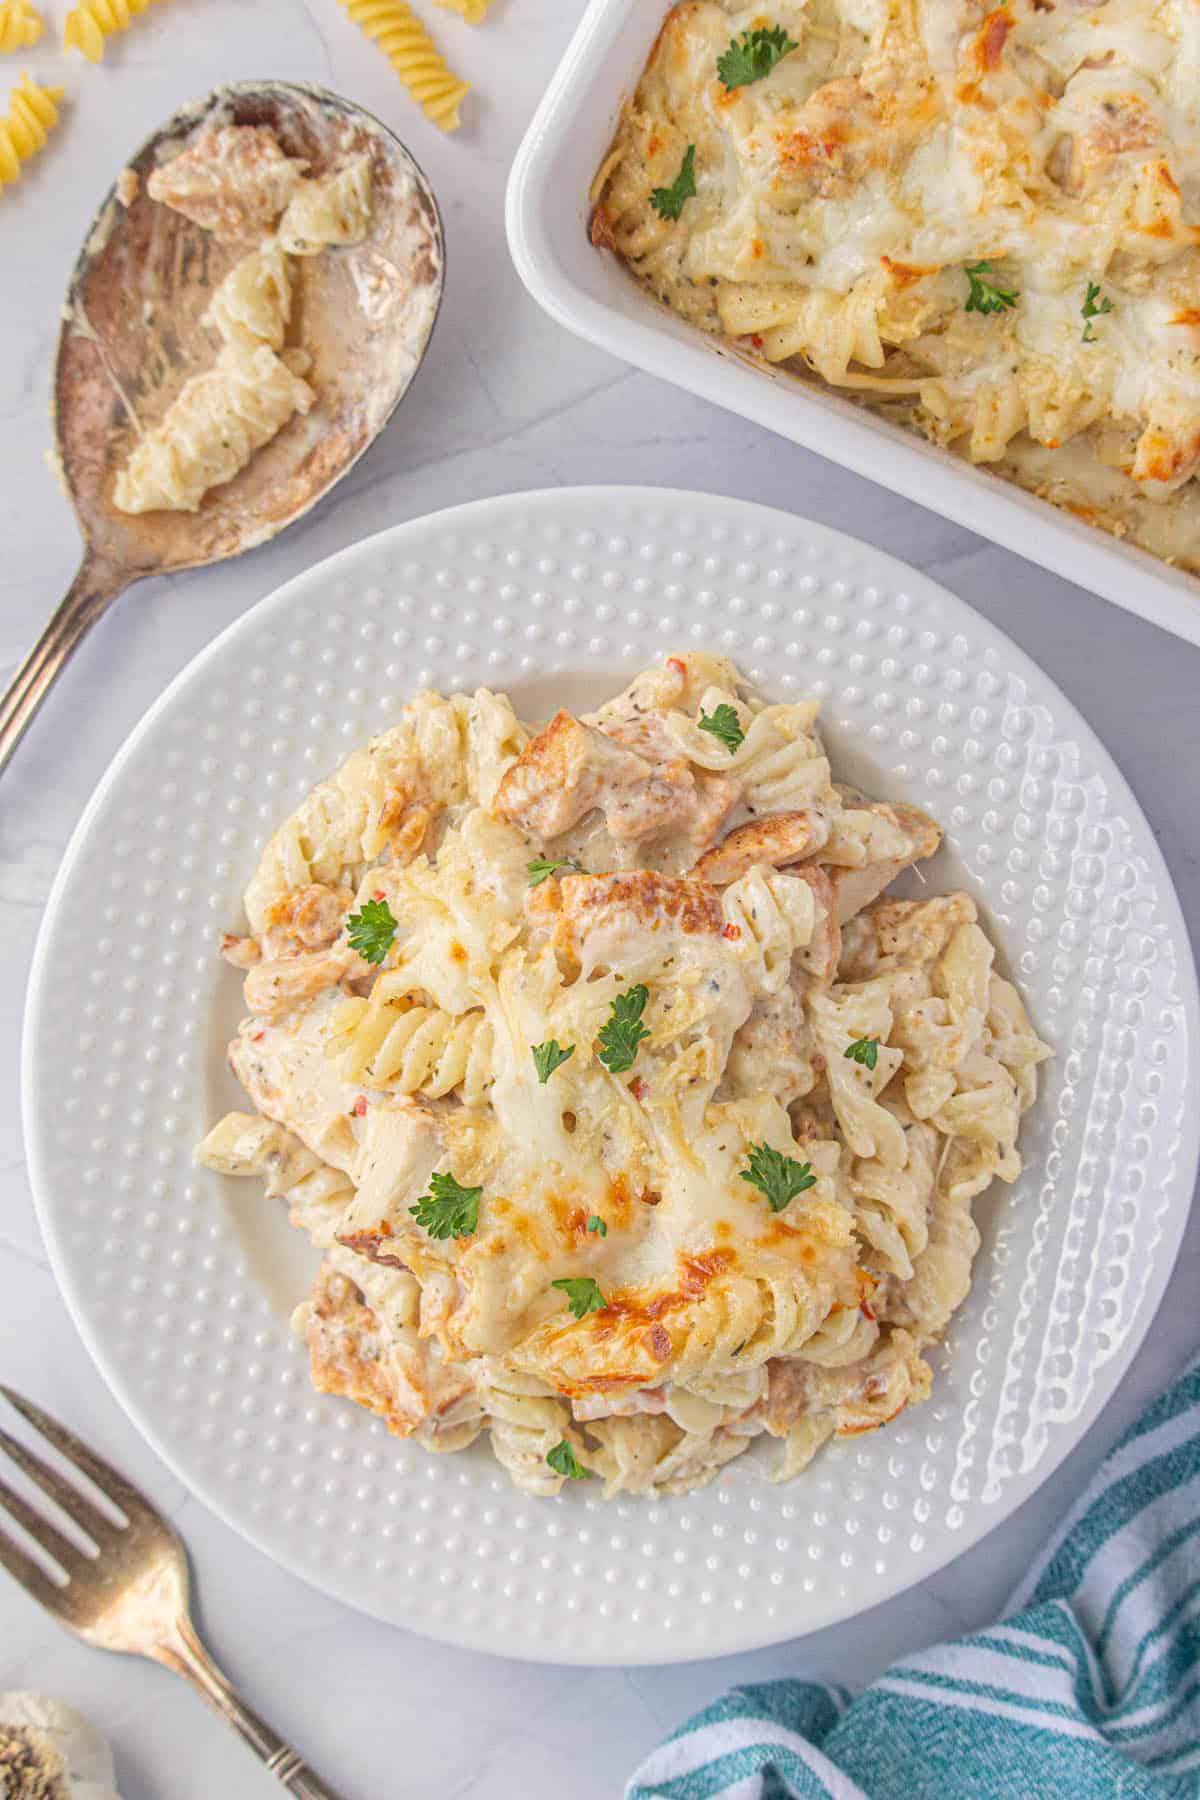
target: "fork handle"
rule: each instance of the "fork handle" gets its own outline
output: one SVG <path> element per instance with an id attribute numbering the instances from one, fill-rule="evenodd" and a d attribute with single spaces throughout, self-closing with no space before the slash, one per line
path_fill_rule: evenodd
<path id="1" fill-rule="evenodd" d="M 94 560 L 87 554 L 69 590 L 0 700 L 0 771 L 3 771 L 44 697 L 87 631 L 130 583 L 130 574 Z"/>
<path id="2" fill-rule="evenodd" d="M 178 1621 L 172 1641 L 156 1647 L 155 1659 L 187 1678 L 214 1710 L 242 1737 L 266 1768 L 298 1800 L 343 1800 L 342 1796 L 320 1779 L 289 1744 L 239 1696 L 201 1643 L 189 1618 Z"/>

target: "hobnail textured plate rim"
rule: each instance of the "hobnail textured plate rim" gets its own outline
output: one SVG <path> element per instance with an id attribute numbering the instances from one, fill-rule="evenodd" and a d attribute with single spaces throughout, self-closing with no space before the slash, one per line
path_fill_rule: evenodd
<path id="1" fill-rule="evenodd" d="M 965 682 L 989 682 L 985 694 L 1004 693 L 1000 714 L 1015 765 L 1042 767 L 1033 761 L 1044 732 L 1051 732 L 1086 772 L 1090 799 L 1102 800 L 1100 817 L 1112 819 L 1129 836 L 1130 885 L 1149 898 L 1159 950 L 1146 936 L 1146 967 L 1160 971 L 1166 966 L 1173 982 L 1170 1030 L 1180 1033 L 1166 1079 L 1171 1092 L 1185 1091 L 1194 1062 L 1200 1008 L 1192 959 L 1181 910 L 1157 843 L 1121 773 L 1071 704 L 1048 678 L 995 628 L 931 580 L 856 540 L 794 515 L 703 493 L 658 488 L 592 487 L 515 494 L 468 503 L 397 526 L 347 548 L 292 580 L 240 618 L 186 667 L 132 732 L 88 803 L 55 880 L 32 963 L 22 1058 L 22 1093 L 31 1182 L 51 1262 L 73 1319 L 113 1393 L 164 1461 L 206 1504 L 263 1552 L 323 1590 L 380 1618 L 464 1647 L 544 1662 L 585 1664 L 667 1663 L 741 1651 L 799 1635 L 853 1616 L 905 1589 L 978 1543 L 979 1539 L 1020 1505 L 1054 1470 L 1099 1414 L 1145 1335 L 1169 1278 L 1184 1228 L 1200 1153 L 1200 1114 L 1181 1109 L 1169 1148 L 1173 1165 L 1157 1187 L 1149 1256 L 1144 1256 L 1137 1295 L 1119 1342 L 1092 1358 L 1086 1389 L 1067 1417 L 1055 1418 L 1039 1387 L 1031 1415 L 1037 1414 L 1036 1451 L 1026 1469 L 1005 1465 L 1020 1454 L 1011 1443 L 969 1444 L 980 1427 L 970 1422 L 986 1405 L 976 1387 L 987 1388 L 986 1362 L 967 1363 L 967 1346 L 951 1333 L 952 1348 L 940 1354 L 934 1401 L 908 1417 L 930 1446 L 943 1439 L 948 1409 L 938 1405 L 937 1381 L 961 1387 L 962 1414 L 951 1422 L 964 1428 L 967 1450 L 960 1449 L 956 1473 L 964 1497 L 947 1494 L 947 1517 L 922 1548 L 887 1552 L 883 1515 L 875 1521 L 880 1556 L 873 1568 L 842 1578 L 830 1558 L 829 1582 L 817 1592 L 801 1561 L 786 1560 L 782 1568 L 765 1569 L 761 1556 L 792 1555 L 794 1549 L 812 1557 L 815 1538 L 805 1539 L 789 1522 L 813 1499 L 802 1491 L 806 1482 L 819 1479 L 825 1493 L 833 1491 L 829 1474 L 774 1489 L 739 1479 L 736 1463 L 716 1485 L 680 1500 L 620 1502 L 601 1512 L 595 1503 L 578 1494 L 565 1502 L 532 1501 L 496 1486 L 497 1464 L 481 1471 L 477 1460 L 455 1483 L 453 1467 L 481 1454 L 435 1459 L 401 1445 L 383 1459 L 420 1457 L 425 1484 L 418 1478 L 416 1463 L 395 1465 L 380 1478 L 379 1430 L 352 1409 L 324 1399 L 317 1407 L 334 1409 L 340 1422 L 318 1412 L 301 1382 L 274 1409 L 281 1433 L 298 1429 L 299 1414 L 317 1421 L 310 1429 L 325 1452 L 323 1493 L 343 1493 L 340 1468 L 350 1451 L 359 1458 L 360 1472 L 369 1469 L 372 1481 L 391 1479 L 400 1484 L 391 1496 L 425 1487 L 417 1508 L 389 1541 L 388 1555 L 436 1538 L 427 1568 L 418 1563 L 403 1575 L 395 1562 L 377 1560 L 372 1570 L 358 1552 L 337 1558 L 317 1547 L 316 1527 L 305 1520 L 297 1533 L 274 1513 L 265 1522 L 252 1477 L 216 1471 L 195 1433 L 182 1432 L 147 1371 L 124 1360 L 115 1313 L 109 1315 L 99 1295 L 97 1266 L 104 1260 L 88 1226 L 81 1245 L 79 1222 L 86 1215 L 76 1153 L 70 1149 L 72 1127 L 62 1111 L 65 1079 L 51 1092 L 50 1071 L 58 1078 L 66 1043 L 85 1045 L 75 1013 L 64 1023 L 61 1009 L 80 1000 L 76 976 L 70 970 L 70 912 L 82 900 L 82 878 L 98 853 L 117 893 L 115 846 L 97 843 L 101 827 L 112 823 L 119 806 L 144 785 L 137 762 L 144 749 L 155 748 L 173 719 L 178 727 L 188 726 L 186 707 L 193 698 L 211 703 L 226 694 L 211 679 L 225 665 L 228 686 L 252 682 L 254 646 L 270 644 L 272 631 L 284 621 L 307 619 L 314 630 L 331 629 L 330 596 L 335 600 L 358 586 L 377 612 L 389 608 L 399 617 L 408 601 L 399 591 L 386 596 L 370 580 L 420 566 L 411 557 L 423 548 L 435 556 L 458 558 L 458 570 L 452 581 L 443 566 L 432 592 L 463 585 L 467 594 L 495 592 L 506 605 L 505 594 L 520 595 L 522 582 L 539 579 L 541 563 L 554 564 L 565 590 L 575 571 L 560 566 L 553 555 L 536 560 L 520 546 L 541 541 L 558 547 L 573 529 L 588 556 L 600 551 L 590 572 L 601 596 L 585 609 L 577 604 L 574 613 L 584 631 L 611 623 L 637 639 L 635 662 L 646 656 L 662 631 L 675 641 L 686 632 L 695 640 L 695 627 L 660 622 L 673 593 L 682 594 L 686 583 L 666 581 L 656 564 L 680 562 L 704 585 L 689 588 L 693 619 L 720 601 L 716 616 L 738 622 L 707 632 L 751 673 L 779 631 L 800 631 L 807 674 L 798 692 L 833 686 L 832 710 L 851 689 L 842 679 L 811 678 L 811 669 L 835 666 L 854 642 L 875 643 L 874 656 L 890 648 L 893 641 L 938 640 L 929 663 L 916 663 L 911 680 L 902 676 L 896 684 L 907 708 L 923 705 L 918 688 L 930 681 L 936 664 L 957 693 Z M 457 648 L 465 685 L 491 678 L 498 687 L 530 681 L 531 655 L 518 655 L 521 639 L 484 657 L 489 634 L 498 634 L 502 622 L 493 612 Z M 595 1611 L 572 1609 L 560 1620 L 551 1608 L 560 1579 L 572 1566 L 591 1568 L 598 1539 L 609 1538 Z M 602 659 L 603 676 L 594 668 L 593 688 L 633 645 L 609 653 L 607 637 L 563 647 L 571 632 L 557 632 L 546 661 L 566 663 L 563 677 L 586 678 L 588 658 Z M 869 1445 L 890 1443 L 905 1464 L 904 1420 L 890 1441 L 888 1432 L 865 1441 L 867 1447 L 844 1453 L 848 1460 L 840 1466 L 839 1499 L 856 1500 L 855 1458 L 858 1470 L 872 1469 L 879 1463 Z M 461 1518 L 482 1519 L 487 1536 L 483 1542 L 468 1537 L 467 1547 L 476 1551 L 482 1572 L 470 1577 L 471 1589 L 460 1613 L 453 1613 L 438 1588 L 467 1580 Z M 1006 1221 L 1003 1213 L 987 1251 L 992 1283 L 1004 1295 L 1003 1267 L 1013 1248 L 1006 1240 L 1010 1224 L 1022 1225 L 1028 1233 L 1040 1224 L 1032 1210 Z M 298 788 L 289 773 L 290 788 L 267 802 L 275 819 L 283 817 L 299 792 L 333 766 L 339 752 L 322 752 L 321 760 L 300 771 Z M 150 1210 L 140 1220 L 157 1217 L 154 1188 L 163 1186 L 147 1163 L 132 1176 L 124 1173 L 118 1179 Z M 694 1601 L 694 1611 L 661 1630 L 650 1649 L 638 1625 L 664 1626 L 672 1604 L 690 1582 L 705 1583 L 684 1599 Z M 235 734 L 222 727 L 209 759 L 219 776 L 226 765 L 245 780 L 244 765 L 236 764 Z M 224 1203 L 218 1204 L 203 1183 L 193 1211 L 219 1243 Z M 912 774 L 907 765 L 899 765 L 894 779 L 878 768 L 872 781 L 882 797 L 912 797 L 917 790 L 900 778 Z M 185 1068 L 174 1090 L 185 1110 L 191 1088 L 206 1090 L 211 1077 L 198 1067 Z M 279 1335 L 278 1310 L 259 1297 L 254 1317 L 268 1316 L 254 1343 L 271 1344 Z M 740 533 L 744 559 L 725 571 L 722 552 L 704 558 L 701 540 L 707 531 L 710 546 L 727 547 Z M 169 1348 L 188 1324 L 186 1298 L 178 1317 L 170 1309 L 159 1321 Z M 970 1494 L 972 1472 L 986 1448 L 993 1491 Z M 188 902 L 214 935 L 231 917 L 216 917 L 210 893 L 207 912 L 200 902 Z M 572 600 L 557 601 L 526 587 L 525 602 L 566 614 Z M 896 610 L 892 625 L 881 618 L 868 635 L 860 614 L 889 604 Z M 759 621 L 771 624 L 771 633 L 756 635 L 743 593 L 756 592 Z M 480 1511 L 453 1497 L 462 1489 L 497 1497 Z M 657 609 L 651 600 L 643 608 L 622 597 L 622 587 L 631 587 L 635 600 L 641 591 L 662 590 Z M 440 606 L 444 618 L 449 607 L 429 598 L 429 590 L 413 605 L 427 620 Z M 1105 1082 L 1109 1118 L 1120 1112 L 1121 1083 Z M 142 1240 L 130 1239 L 129 1256 L 122 1261 L 121 1236 L 115 1239 L 119 1268 L 129 1275 L 129 1257 L 142 1253 Z M 988 1267 L 977 1264 L 976 1289 L 985 1324 L 989 1302 L 983 1291 Z M 93 879 L 86 890 L 100 928 L 103 895 Z M 795 675 L 779 674 L 774 664 L 762 671 L 777 691 L 781 682 L 795 687 Z M 1001 874 L 984 884 L 989 903 L 1005 911 L 999 898 Z M 366 733 L 345 723 L 342 756 Z M 236 877 L 222 877 L 228 891 L 238 891 L 247 873 L 245 862 L 239 862 Z M 318 693 L 317 669 L 306 666 L 295 677 Z M 495 1520 L 513 1524 L 515 1538 L 495 1542 Z M 853 602 L 852 615 L 859 623 L 849 628 L 848 619 L 821 606 L 843 608 Z M 439 636 L 426 639 L 450 665 L 452 656 Z M 292 1377 L 273 1364 L 257 1378 L 269 1382 L 273 1370 L 282 1383 Z M 648 557 L 649 575 L 618 573 L 625 566 L 640 570 L 639 556 Z M 153 780 L 170 773 L 170 756 L 157 760 Z M 1063 1070 L 1077 1054 L 1071 1046 L 1059 1046 Z M 1092 1131 L 1095 1095 L 1089 1088 L 1086 1126 Z M 195 1353 L 172 1349 L 181 1370 Z M 1039 1380 L 1059 1379 L 1054 1357 Z M 136 801 L 129 816 L 136 821 L 149 800 Z M 871 724 L 886 743 L 892 724 Z M 854 1552 L 842 1550 L 842 1568 L 854 1567 Z M 852 671 L 864 653 L 851 650 L 846 667 Z M 264 1441 L 257 1453 L 265 1457 L 269 1423 L 264 1411 Z M 496 547 L 510 533 L 510 548 L 497 558 Z M 504 1569 L 511 1560 L 518 1574 L 501 1582 Z M 113 1030 L 121 1028 L 115 1002 L 110 1007 Z M 815 610 L 796 604 L 797 597 L 816 600 Z M 1058 1139 L 1046 1154 L 1062 1161 Z M 1062 1226 L 1070 1221 L 1052 1211 L 1050 1223 Z M 754 557 L 776 560 L 765 572 Z M 640 529 L 645 540 L 635 551 L 632 539 Z M 239 1260 L 238 1280 L 251 1281 Z M 776 1530 L 774 1553 L 764 1539 Z M 262 825 L 253 826 L 255 839 L 266 836 Z M 432 1516 L 436 1496 L 437 1517 L 432 1527 L 424 1522 Z M 1030 1189 L 1036 1169 L 1021 1179 Z M 1073 1187 L 1087 1198 L 1087 1181 Z M 921 734 L 906 729 L 896 741 Z M 515 676 L 504 672 L 509 663 L 521 671 Z M 532 1617 L 542 1609 L 535 1636 Z M 969 664 L 972 674 L 964 675 L 958 664 Z M 708 1531 L 708 1557 L 703 1554 L 705 1531 Z M 942 820 L 954 835 L 952 816 Z M 905 717 L 918 720 L 924 715 L 907 711 Z M 272 1472 L 259 1468 L 260 1483 Z M 948 794 L 941 811 L 952 811 Z M 1010 1365 L 1016 1346 L 1007 1344 Z M 797 652 L 797 644 L 788 643 L 787 653 Z M 906 1503 L 915 1487 L 904 1488 Z M 1036 1269 L 1031 1249 L 1028 1269 Z M 1096 1204 L 1109 1204 L 1103 1192 Z"/>

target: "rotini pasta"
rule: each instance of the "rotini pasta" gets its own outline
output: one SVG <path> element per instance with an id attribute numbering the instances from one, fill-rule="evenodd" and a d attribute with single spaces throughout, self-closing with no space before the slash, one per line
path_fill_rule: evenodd
<path id="1" fill-rule="evenodd" d="M 318 785 L 269 841 L 246 893 L 246 909 L 254 931 L 266 930 L 274 903 L 310 882 L 333 886 L 347 881 L 357 886 L 367 866 L 385 855 L 391 867 L 403 867 L 420 851 L 426 836 L 436 825 L 446 807 L 464 799 L 466 786 L 461 764 L 465 726 L 462 709 L 438 696 L 420 695 L 404 709 L 403 722 L 355 753 L 331 779 Z"/>
<path id="2" fill-rule="evenodd" d="M 103 58 L 107 37 L 126 31 L 134 19 L 143 13 L 155 0 L 78 0 L 65 19 L 63 33 L 63 49 L 77 49 L 93 64 Z"/>
<path id="3" fill-rule="evenodd" d="M 696 326 L 727 338 L 745 354 L 848 391 L 896 421 L 1174 562 L 1200 568 L 1200 335 L 1194 302 L 1196 255 L 1187 184 L 1200 117 L 1190 73 L 1186 9 L 1133 0 L 1093 17 L 1084 42 L 1078 13 L 1049 3 L 993 12 L 964 0 L 881 0 L 865 14 L 848 0 L 775 0 L 768 16 L 745 0 L 702 0 L 670 8 L 592 188 L 592 242 L 619 255 L 651 292 Z M 731 44 L 774 30 L 787 49 L 728 91 L 719 71 Z M 688 157 L 688 180 L 677 204 L 669 198 Z"/>
<path id="4" fill-rule="evenodd" d="M 606 1499 L 621 1494 L 668 1494 L 689 1492 L 708 1484 L 724 1465 L 750 1448 L 750 1439 L 719 1427 L 696 1431 L 684 1431 L 665 1415 L 630 1419 L 613 1417 L 595 1422 L 590 1431 L 597 1441 L 596 1448 L 586 1453 L 587 1463 L 604 1479 Z"/>
<path id="5" fill-rule="evenodd" d="M 263 343 L 276 352 L 282 349 L 291 314 L 292 284 L 287 258 L 278 240 L 271 237 L 256 252 L 238 262 L 218 286 L 208 307 L 207 320 L 217 331 L 224 342 L 251 352 Z"/>
<path id="6" fill-rule="evenodd" d="M 271 234 L 232 267 L 216 289 L 203 319 L 223 344 L 213 367 L 188 379 L 157 427 L 143 433 L 115 481 L 112 500 L 118 509 L 130 513 L 197 510 L 209 490 L 232 480 L 297 413 L 307 414 L 317 397 L 303 378 L 313 361 L 306 349 L 284 344 L 292 314 L 292 266 L 281 238 Z M 304 162 L 286 157 L 269 128 L 230 126 L 200 131 L 189 146 L 152 171 L 147 184 L 150 198 L 172 207 L 219 236 L 235 236 L 269 222 L 304 190 L 317 197 L 307 216 L 306 254 L 313 254 L 334 237 L 347 242 L 370 221 L 369 166 L 364 156 L 321 183 L 303 180 Z"/>
<path id="7" fill-rule="evenodd" d="M 404 0 L 339 0 L 355 24 L 381 49 L 402 82 L 431 121 L 447 132 L 458 129 L 461 122 L 459 108 L 469 89 L 469 84 L 454 77 L 429 35 Z"/>
<path id="8" fill-rule="evenodd" d="M 550 1495 L 558 1492 L 564 1479 L 546 1460 L 559 1443 L 568 1442 L 579 1459 L 589 1459 L 581 1438 L 571 1425 L 570 1406 L 535 1379 L 524 1378 L 485 1360 L 479 1383 L 479 1396 L 485 1413 L 492 1450 L 517 1485 L 535 1494 Z"/>
<path id="9" fill-rule="evenodd" d="M 270 441 L 296 413 L 307 413 L 315 398 L 311 387 L 264 343 L 249 352 L 231 343 L 221 354 L 214 369 L 189 379 L 159 425 L 141 438 L 114 484 L 114 503 L 122 512 L 137 513 L 158 510 L 196 510 L 207 491 L 228 481 L 245 468 L 257 450 Z"/>
<path id="10" fill-rule="evenodd" d="M 28 0 L 0 0 L 0 53 L 11 53 L 21 49 L 31 47 L 39 41 L 43 33 L 44 23 L 39 13 Z"/>
<path id="11" fill-rule="evenodd" d="M 493 1080 L 492 1027 L 480 1010 L 456 1016 L 409 1002 L 407 993 L 393 995 L 388 985 L 393 978 L 385 976 L 377 983 L 369 1000 L 351 998 L 342 1002 L 331 1024 L 330 1051 L 341 1056 L 339 1071 L 343 1079 L 407 1094 L 423 1093 L 439 1099 L 458 1089 L 466 1106 L 483 1106 Z"/>
<path id="12" fill-rule="evenodd" d="M 811 704 L 766 707 L 718 657 L 674 656 L 585 720 L 564 712 L 532 732 L 502 695 L 417 695 L 400 721 L 319 785 L 272 839 L 245 896 L 251 931 L 222 947 L 244 974 L 247 1011 L 229 1056 L 258 1113 L 228 1115 L 198 1149 L 199 1160 L 223 1174 L 261 1173 L 325 1257 L 299 1321 L 318 1390 L 350 1397 L 429 1450 L 459 1449 L 482 1431 L 512 1480 L 536 1495 L 599 1477 L 607 1494 L 679 1493 L 705 1483 L 762 1437 L 782 1440 L 781 1478 L 797 1473 L 824 1442 L 877 1429 L 930 1391 L 925 1356 L 967 1291 L 977 1240 L 969 1202 L 994 1177 L 1014 1179 L 1020 1115 L 1034 1100 L 1041 1045 L 963 894 L 910 902 L 878 897 L 897 870 L 937 848 L 937 830 L 913 809 L 870 802 L 833 784 Z M 248 268 L 216 322 L 240 333 L 277 291 L 277 262 Z"/>
<path id="13" fill-rule="evenodd" d="M 493 0 L 435 0 L 435 4 L 443 8 L 458 13 L 468 24 L 476 25 L 484 21 Z"/>
<path id="14" fill-rule="evenodd" d="M 17 86 L 10 92 L 8 113 L 0 118 L 0 189 L 17 181 L 21 172 L 21 164 L 41 150 L 46 142 L 48 133 L 58 121 L 57 103 L 62 99 L 64 91 L 61 87 L 46 88 L 34 83 L 28 73 L 23 73 Z"/>
<path id="15" fill-rule="evenodd" d="M 361 242 L 370 230 L 372 215 L 372 180 L 370 159 L 364 155 L 355 158 L 331 174 L 320 179 L 299 181 L 279 223 L 278 236 L 282 249 L 291 255 L 312 256 L 331 246 L 342 247 Z"/>

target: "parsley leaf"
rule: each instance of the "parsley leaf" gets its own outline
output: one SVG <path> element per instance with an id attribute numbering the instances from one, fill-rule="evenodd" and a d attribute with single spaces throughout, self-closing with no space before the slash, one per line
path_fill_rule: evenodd
<path id="1" fill-rule="evenodd" d="M 579 865 L 573 860 L 568 858 L 558 859 L 537 858 L 527 863 L 528 886 L 533 887 L 539 885 L 561 868 L 578 869 Z"/>
<path id="2" fill-rule="evenodd" d="M 678 221 L 686 200 L 696 195 L 695 170 L 695 144 L 689 144 L 675 180 L 669 187 L 654 187 L 650 195 L 650 202 L 655 211 L 664 219 Z"/>
<path id="3" fill-rule="evenodd" d="M 874 1071 L 877 1065 L 879 1041 L 877 1037 L 864 1036 L 850 1044 L 844 1052 L 844 1058 L 865 1067 L 870 1071 Z"/>
<path id="4" fill-rule="evenodd" d="M 555 1038 L 541 1044 L 531 1047 L 531 1051 L 540 1084 L 545 1085 L 556 1069 L 568 1060 L 574 1053 L 574 1044 L 563 1050 Z"/>
<path id="5" fill-rule="evenodd" d="M 748 1153 L 749 1168 L 741 1172 L 741 1178 L 757 1188 L 764 1194 L 773 1213 L 783 1210 L 793 1198 L 815 1185 L 816 1181 L 809 1163 L 800 1163 L 784 1155 L 767 1144 L 751 1146 Z"/>
<path id="6" fill-rule="evenodd" d="M 610 1019 L 599 1032 L 598 1038 L 601 1048 L 599 1060 L 610 1073 L 621 1073 L 632 1067 L 641 1042 L 650 1036 L 650 1032 L 641 1022 L 641 1017 L 648 1000 L 648 991 L 644 984 L 638 984 L 613 1000 Z"/>
<path id="7" fill-rule="evenodd" d="M 1088 282 L 1085 300 L 1081 307 L 1081 315 L 1086 322 L 1082 334 L 1082 343 L 1097 342 L 1092 321 L 1098 316 L 1111 313 L 1113 309 L 1111 301 L 1106 297 L 1101 297 L 1101 284 Z"/>
<path id="8" fill-rule="evenodd" d="M 550 1284 L 554 1289 L 563 1291 L 567 1295 L 569 1308 L 575 1320 L 581 1320 L 587 1313 L 605 1310 L 608 1304 L 596 1281 L 589 1277 L 557 1279 Z"/>
<path id="9" fill-rule="evenodd" d="M 1019 291 L 1002 289 L 982 279 L 983 275 L 991 272 L 992 268 L 990 261 L 984 260 L 964 268 L 971 289 L 965 307 L 966 312 L 976 311 L 982 314 L 996 313 L 1014 307 L 1019 296 Z"/>
<path id="10" fill-rule="evenodd" d="M 477 1230 L 478 1210 L 483 1187 L 463 1187 L 452 1174 L 436 1172 L 430 1176 L 430 1193 L 422 1196 L 409 1211 L 433 1239 L 457 1238 L 471 1235 Z"/>
<path id="11" fill-rule="evenodd" d="M 607 1223 L 598 1215 L 590 1215 L 586 1224 L 586 1230 L 603 1238 L 607 1236 Z"/>
<path id="12" fill-rule="evenodd" d="M 717 59 L 717 72 L 727 93 L 762 79 L 769 74 L 781 58 L 798 47 L 781 26 L 745 31 L 732 39 L 727 50 Z"/>
<path id="13" fill-rule="evenodd" d="M 721 741 L 731 755 L 735 753 L 745 739 L 735 707 L 728 703 L 720 703 L 711 716 L 701 712 L 698 723 L 700 729 L 710 733 Z"/>
<path id="14" fill-rule="evenodd" d="M 364 902 L 359 912 L 351 914 L 347 920 L 347 933 L 350 946 L 370 964 L 382 964 L 394 939 L 398 926 L 387 902 L 369 900 Z"/>
<path id="15" fill-rule="evenodd" d="M 580 1464 L 571 1445 L 568 1440 L 563 1439 L 547 1453 L 545 1461 L 554 1472 L 572 1480 L 591 1478 L 592 1472 Z"/>

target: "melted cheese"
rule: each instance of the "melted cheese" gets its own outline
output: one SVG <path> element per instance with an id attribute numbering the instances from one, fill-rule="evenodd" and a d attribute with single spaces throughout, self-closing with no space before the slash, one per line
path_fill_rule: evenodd
<path id="1" fill-rule="evenodd" d="M 763 24 L 761 11 L 734 0 L 688 0 L 671 11 L 596 184 L 593 238 L 616 249 L 664 301 L 703 327 L 738 339 L 749 351 L 855 391 L 893 417 L 1158 552 L 1199 568 L 1200 500 L 1193 477 L 1200 463 L 1200 111 L 1200 36 L 1192 0 L 1011 0 L 990 10 L 978 0 L 779 0 L 769 18 L 797 43 L 766 77 L 726 94 L 716 62 L 736 34 Z M 671 183 L 690 144 L 695 147 L 696 192 L 674 222 L 657 214 L 651 192 Z M 967 313 L 968 269 L 982 263 L 984 279 L 1016 298 L 1011 306 Z M 1108 310 L 1085 319 L 1088 294 Z"/>
<path id="2" fill-rule="evenodd" d="M 347 1394 L 433 1447 L 459 1447 L 486 1421 L 498 1457 L 537 1493 L 557 1487 L 545 1457 L 563 1435 L 614 1485 L 685 1486 L 709 1475 L 784 1412 L 770 1397 L 770 1368 L 795 1356 L 848 1369 L 840 1400 L 815 1387 L 836 1428 L 863 1429 L 863 1382 L 879 1380 L 872 1421 L 927 1383 L 910 1291 L 945 1296 L 925 1256 L 938 1169 L 948 1168 L 946 1206 L 962 1207 L 992 1171 L 1011 1178 L 1018 1111 L 1031 1100 L 1039 1046 L 1011 988 L 991 992 L 991 953 L 965 897 L 898 907 L 875 902 L 894 873 L 937 848 L 939 833 L 924 816 L 834 786 L 811 704 L 766 707 L 729 665 L 702 656 L 670 659 L 585 722 L 562 713 L 535 733 L 496 695 L 418 697 L 400 724 L 317 789 L 274 838 L 249 889 L 257 934 L 229 942 L 250 1006 L 230 1059 L 265 1124 L 233 1114 L 206 1139 L 201 1158 L 226 1175 L 262 1171 L 328 1255 L 303 1324 L 318 1387 Z M 641 987 L 646 1035 L 628 1069 L 609 1069 L 600 1053 L 616 1000 Z M 477 1195 L 473 1230 L 438 1236 L 421 1205 L 442 1175 Z M 355 953 L 351 922 L 367 902 L 386 906 L 395 930 L 379 964 Z M 752 1174 L 752 1151 L 805 1174 L 775 1209 Z M 532 860 L 559 861 L 570 837 L 587 843 L 589 861 L 530 886 Z M 604 1304 L 576 1319 L 556 1281 L 594 1281 Z M 862 1309 L 883 1278 L 895 1282 L 902 1321 Z M 741 742 L 723 742 L 701 727 L 722 706 L 739 719 Z M 531 1051 L 552 1041 L 571 1053 L 543 1082 Z M 861 1037 L 877 1047 L 870 1070 L 845 1053 Z M 419 834 L 400 823 L 417 807 Z"/>

